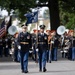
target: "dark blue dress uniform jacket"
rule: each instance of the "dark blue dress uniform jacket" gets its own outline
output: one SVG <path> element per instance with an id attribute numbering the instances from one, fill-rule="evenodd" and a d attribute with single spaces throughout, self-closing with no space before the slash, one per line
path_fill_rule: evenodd
<path id="1" fill-rule="evenodd" d="M 21 50 L 24 52 L 28 52 L 32 46 L 31 39 L 31 34 L 27 32 L 25 33 L 21 32 L 18 37 L 18 41 L 20 46 L 21 46 Z M 27 44 L 20 43 L 23 42 Z"/>
<path id="2" fill-rule="evenodd" d="M 45 34 L 43 35 L 42 36 L 40 32 L 38 35 L 38 46 L 39 52 L 44 52 L 42 51 L 48 50 L 48 38 L 47 34 L 43 33 Z"/>

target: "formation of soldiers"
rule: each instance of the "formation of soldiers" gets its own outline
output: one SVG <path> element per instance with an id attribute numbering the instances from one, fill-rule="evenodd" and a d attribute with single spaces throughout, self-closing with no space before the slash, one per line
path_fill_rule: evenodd
<path id="1" fill-rule="evenodd" d="M 62 54 L 62 58 L 64 57 L 74 61 L 75 59 L 75 38 L 73 34 L 74 33 L 73 31 L 69 31 L 68 33 L 66 32 L 62 35 L 61 36 L 57 34 L 55 30 L 47 30 L 45 34 L 45 31 L 44 33 L 45 25 L 40 25 L 40 31 L 36 30 L 34 30 L 34 33 L 30 34 L 31 33 L 27 32 L 27 27 L 26 25 L 22 25 L 22 32 L 18 33 L 17 32 L 14 36 L 14 38 L 12 42 L 11 41 L 9 42 L 6 37 L 5 41 L 2 40 L 4 39 L 0 39 L 0 57 L 4 56 L 3 55 L 3 52 L 5 56 L 8 56 L 10 51 L 8 50 L 12 49 L 13 53 L 14 53 L 13 56 L 14 61 L 19 62 L 21 63 L 21 67 L 22 73 L 28 73 L 28 61 L 29 53 L 33 54 L 31 56 L 33 60 L 39 64 L 39 69 L 40 73 L 41 71 L 45 72 L 47 71 L 46 66 L 46 62 L 50 62 L 51 64 L 51 61 L 56 61 L 58 60 L 57 55 L 58 50 L 60 49 L 60 51 Z M 12 46 L 10 45 L 11 43 L 12 45 Z"/>
<path id="2" fill-rule="evenodd" d="M 0 57 L 4 57 L 3 56 L 7 57 L 11 54 L 9 52 L 11 48 L 11 39 L 7 37 L 5 38 L 0 38 Z"/>

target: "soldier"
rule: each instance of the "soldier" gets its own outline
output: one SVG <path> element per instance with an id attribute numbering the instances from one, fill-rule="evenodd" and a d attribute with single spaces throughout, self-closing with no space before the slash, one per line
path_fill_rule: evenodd
<path id="1" fill-rule="evenodd" d="M 20 57 L 18 47 L 17 36 L 18 38 L 18 33 L 16 33 L 14 37 L 15 37 L 14 40 L 14 60 L 15 62 L 19 62 L 20 61 Z"/>
<path id="2" fill-rule="evenodd" d="M 70 44 L 69 46 L 68 57 L 69 60 L 72 60 L 72 44 L 73 34 L 73 30 L 69 30 L 68 34 L 69 36 L 68 35 Z"/>
<path id="3" fill-rule="evenodd" d="M 19 46 L 18 47 L 20 50 L 21 61 L 20 61 L 21 63 L 21 67 L 22 73 L 28 73 L 28 61 L 29 51 L 32 45 L 31 44 L 31 35 L 28 31 L 27 33 L 27 26 L 23 25 L 22 26 L 22 32 L 19 33 L 18 38 L 18 42 Z"/>
<path id="4" fill-rule="evenodd" d="M 70 38 L 67 32 L 65 32 L 64 35 L 63 48 L 63 54 L 62 52 L 64 58 L 65 56 L 65 59 L 68 55 L 68 53 L 70 46 L 70 39 L 69 41 Z"/>
<path id="5" fill-rule="evenodd" d="M 47 57 L 47 62 L 51 63 L 51 50 L 52 46 L 51 41 L 52 36 L 51 35 L 51 30 L 47 30 L 46 33 L 47 31 L 48 39 L 48 44 Z"/>
<path id="6" fill-rule="evenodd" d="M 32 35 L 32 44 L 33 48 L 34 60 L 37 64 L 38 61 L 38 52 L 36 51 L 37 45 L 37 35 L 39 31 L 35 29 L 33 30 L 34 32 Z"/>
<path id="7" fill-rule="evenodd" d="M 74 62 L 75 58 L 75 38 L 74 31 L 72 31 L 71 34 L 70 43 L 71 41 L 71 51 L 72 55 L 71 53 L 71 58 Z"/>
<path id="8" fill-rule="evenodd" d="M 46 62 L 47 60 L 46 61 L 47 57 L 48 44 L 48 37 L 46 33 L 44 33 L 45 25 L 40 25 L 40 32 L 38 34 L 38 50 L 39 62 L 39 71 L 42 71 L 42 67 L 43 68 L 43 72 L 46 72 Z"/>
<path id="9" fill-rule="evenodd" d="M 59 44 L 58 36 L 57 35 L 55 30 L 52 34 L 53 35 L 52 40 L 52 47 L 53 45 L 52 51 L 52 55 L 53 53 L 52 59 L 53 61 L 57 61 L 57 52 Z"/>

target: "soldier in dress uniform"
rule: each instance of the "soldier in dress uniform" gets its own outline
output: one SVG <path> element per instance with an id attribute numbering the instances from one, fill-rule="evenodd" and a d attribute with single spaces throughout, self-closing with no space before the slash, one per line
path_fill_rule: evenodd
<path id="1" fill-rule="evenodd" d="M 72 60 L 72 44 L 73 34 L 73 30 L 69 30 L 68 34 L 69 36 L 68 35 L 70 44 L 69 47 L 70 45 L 68 52 L 68 59 L 71 60 Z"/>
<path id="2" fill-rule="evenodd" d="M 0 39 L 0 57 L 4 56 L 3 55 L 3 41 L 1 37 Z"/>
<path id="3" fill-rule="evenodd" d="M 66 32 L 65 31 L 64 35 L 63 48 L 62 58 L 63 57 L 65 57 L 65 59 L 68 55 L 69 50 L 70 46 L 70 39 L 69 41 L 70 38 L 68 33 Z"/>
<path id="4" fill-rule="evenodd" d="M 52 37 L 51 34 L 51 30 L 46 30 L 48 37 L 48 44 L 47 57 L 47 62 L 51 63 L 51 50 L 52 46 L 51 41 Z"/>
<path id="5" fill-rule="evenodd" d="M 20 56 L 19 58 L 20 54 L 19 56 L 18 44 L 17 40 L 18 38 L 18 33 L 19 32 L 15 33 L 14 38 L 15 36 L 14 41 L 14 60 L 15 62 L 19 62 L 20 60 Z"/>
<path id="6" fill-rule="evenodd" d="M 32 46 L 31 41 L 31 35 L 28 31 L 27 33 L 27 26 L 26 25 L 22 25 L 22 32 L 19 33 L 18 38 L 18 46 L 19 44 L 18 49 L 20 49 L 21 62 L 20 60 L 21 64 L 21 67 L 22 73 L 28 73 L 28 61 L 29 51 Z"/>
<path id="7" fill-rule="evenodd" d="M 40 25 L 40 32 L 38 34 L 38 50 L 39 62 L 39 71 L 42 71 L 43 68 L 43 72 L 46 72 L 46 66 L 47 56 L 48 44 L 48 37 L 46 33 L 44 33 L 45 25 Z"/>
<path id="8" fill-rule="evenodd" d="M 37 57 L 38 52 L 36 51 L 37 45 L 37 35 L 39 31 L 35 29 L 33 30 L 34 32 L 32 35 L 32 44 L 34 57 L 34 60 L 37 64 L 38 60 L 38 55 Z"/>
<path id="9" fill-rule="evenodd" d="M 57 36 L 56 31 L 55 31 L 51 34 L 53 35 L 52 38 L 52 42 L 51 40 L 52 44 L 52 56 L 53 54 L 52 59 L 53 61 L 57 61 L 57 53 L 59 44 L 58 35 Z"/>
<path id="10" fill-rule="evenodd" d="M 73 32 L 72 30 L 70 39 L 71 45 L 71 58 L 74 62 L 75 58 L 75 39 L 74 30 Z"/>

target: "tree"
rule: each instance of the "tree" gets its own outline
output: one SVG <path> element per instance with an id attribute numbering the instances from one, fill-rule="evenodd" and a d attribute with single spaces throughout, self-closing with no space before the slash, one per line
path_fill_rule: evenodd
<path id="1" fill-rule="evenodd" d="M 48 1 L 45 0 L 39 0 L 38 6 L 45 6 L 49 7 L 50 17 L 51 28 L 52 30 L 56 30 L 60 24 L 59 13 L 58 0 L 46 0 Z M 47 3 L 48 2 L 48 5 Z"/>
<path id="2" fill-rule="evenodd" d="M 51 29 L 56 30 L 57 30 L 58 26 L 60 25 L 59 12 L 58 0 L 49 0 L 49 4 L 50 14 L 50 19 L 51 25 Z"/>
<path id="3" fill-rule="evenodd" d="M 63 11 L 71 13 L 75 13 L 75 0 L 59 0 L 60 9 L 61 7 Z"/>
<path id="4" fill-rule="evenodd" d="M 74 25 L 74 21 L 72 20 L 74 20 L 75 10 L 75 0 L 37 0 L 38 1 L 39 1 L 38 5 L 39 4 L 38 6 L 42 7 L 43 6 L 48 6 L 50 10 L 50 17 L 51 25 L 51 29 L 57 29 L 57 28 L 60 24 L 61 21 L 70 28 L 71 25 L 68 24 L 72 24 L 74 27 L 73 23 Z M 30 7 L 31 8 L 37 7 L 36 6 L 35 2 L 36 0 L 25 0 L 27 1 L 23 0 L 0 0 L 0 6 L 3 10 L 4 9 L 8 10 L 9 13 L 9 15 L 11 10 L 15 10 L 14 13 L 18 15 L 21 21 L 22 19 L 22 21 L 25 20 L 24 14 L 30 11 Z M 47 3 L 48 1 L 48 5 Z M 60 19 L 59 17 L 60 15 Z"/>
<path id="5" fill-rule="evenodd" d="M 14 10 L 14 13 L 18 15 L 21 20 L 25 20 L 24 14 L 28 12 L 28 10 L 29 12 L 31 7 L 32 9 L 35 5 L 35 0 L 26 0 L 28 1 L 22 0 L 0 0 L 0 5 L 1 9 L 6 9 L 9 13 L 10 15 L 10 11 L 13 10 Z"/>
<path id="6" fill-rule="evenodd" d="M 15 13 L 20 17 L 22 21 L 25 20 L 24 14 L 28 12 L 29 10 L 30 12 L 30 8 L 36 7 L 35 0 L 26 0 L 28 1 L 22 0 L 0 0 L 0 5 L 2 9 L 4 9 L 8 10 L 9 13 L 9 15 L 11 10 L 15 10 L 14 13 Z M 48 6 L 50 10 L 50 18 L 51 22 L 50 20 L 51 24 L 51 29 L 57 29 L 57 28 L 59 25 L 59 18 L 58 5 L 58 0 L 37 0 L 39 1 L 39 5 L 37 6 L 41 7 L 44 6 Z M 48 1 L 48 5 L 47 3 Z M 16 12 L 16 10 L 17 10 L 17 11 Z"/>
<path id="7" fill-rule="evenodd" d="M 56 0 L 48 0 L 50 6 L 49 6 L 49 9 L 50 9 L 50 20 L 51 20 L 52 24 L 51 24 L 52 27 L 51 27 L 52 29 L 56 29 L 58 26 L 61 25 L 61 22 L 65 27 L 69 29 L 74 29 L 75 28 L 75 0 L 57 0 L 57 1 Z M 46 0 L 40 0 L 42 2 L 46 3 Z M 60 23 L 59 23 L 60 20 Z M 56 16 L 56 15 L 58 15 Z M 61 17 L 59 18 L 59 17 Z M 56 19 L 56 18 L 58 18 Z M 55 24 L 56 23 L 56 25 Z M 55 10 L 54 10 L 55 9 Z M 55 13 L 56 12 L 56 13 Z M 57 17 L 58 16 L 58 17 Z M 57 19 L 58 19 L 58 20 Z"/>
<path id="8" fill-rule="evenodd" d="M 74 17 L 75 13 L 75 0 L 59 0 L 59 4 L 60 16 L 60 21 L 61 21 L 63 25 L 65 25 L 66 28 L 70 29 L 74 29 L 75 27 L 75 15 Z"/>

